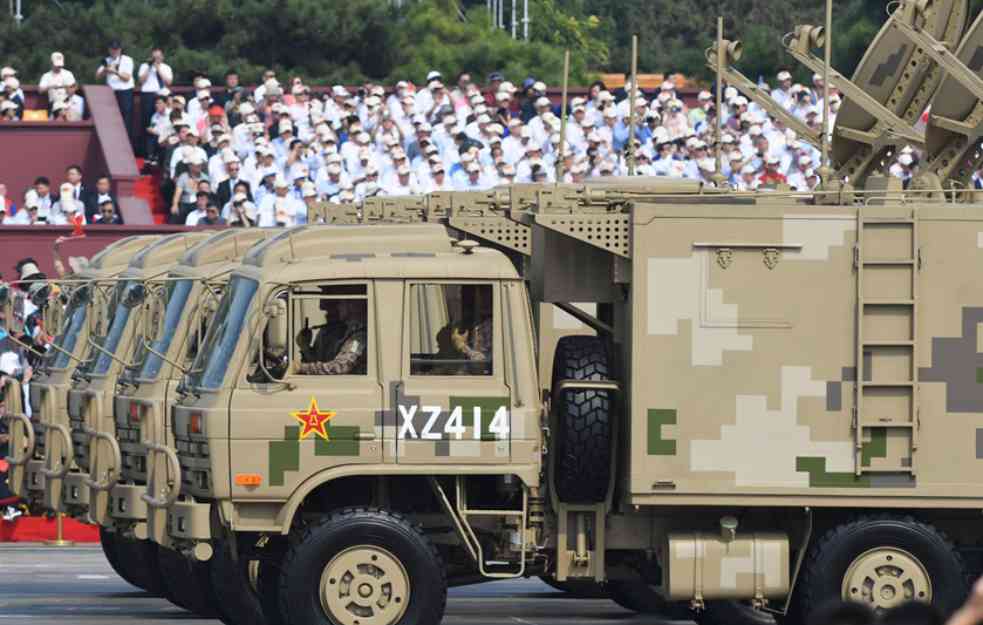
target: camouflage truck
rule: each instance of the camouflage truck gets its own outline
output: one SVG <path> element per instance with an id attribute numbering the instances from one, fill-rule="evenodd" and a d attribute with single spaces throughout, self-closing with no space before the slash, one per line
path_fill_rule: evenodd
<path id="1" fill-rule="evenodd" d="M 91 329 L 86 342 L 87 358 L 74 369 L 67 395 L 67 411 L 73 466 L 65 473 L 60 502 L 70 516 L 101 525 L 100 535 L 107 558 L 121 576 L 129 582 L 152 593 L 165 596 L 176 603 L 176 598 L 168 594 L 157 565 L 156 546 L 138 533 L 136 541 L 117 534 L 109 508 L 110 493 L 119 480 L 121 460 L 121 445 L 116 439 L 112 400 L 118 378 L 133 353 L 133 342 L 140 333 L 140 319 L 148 281 L 164 277 L 181 256 L 210 233 L 202 231 L 162 237 L 132 254 L 125 270 L 119 274 L 98 329 Z M 46 486 L 46 501 L 57 501 Z"/>
<path id="2" fill-rule="evenodd" d="M 691 605 L 702 622 L 728 622 L 720 602 L 741 601 L 759 611 L 802 617 L 833 596 L 861 600 L 883 608 L 914 598 L 951 610 L 962 600 L 967 573 L 977 572 L 975 514 L 982 500 L 971 468 L 983 454 L 977 448 L 977 309 L 982 303 L 970 273 L 950 269 L 979 258 L 983 224 L 970 205 L 940 201 L 938 194 L 909 192 L 874 174 L 857 195 L 731 194 L 675 185 L 611 183 L 493 191 L 484 205 L 439 193 L 419 200 L 420 224 L 348 226 L 345 237 L 318 225 L 290 230 L 250 250 L 231 282 L 173 408 L 172 425 L 178 451 L 166 478 L 149 476 L 148 490 L 157 496 L 181 488 L 167 515 L 172 544 L 198 560 L 229 548 L 240 561 L 260 561 L 257 591 L 271 622 L 426 623 L 439 621 L 448 584 L 543 574 L 640 589 Z M 558 340 L 548 368 L 536 348 L 542 322 L 533 312 L 550 302 L 596 332 Z M 308 360 L 306 327 L 345 324 L 349 337 L 332 343 L 341 352 Z M 530 245 L 518 264 L 509 256 L 517 239 Z M 593 304 L 596 315 L 569 303 Z"/>
<path id="3" fill-rule="evenodd" d="M 276 229 L 232 229 L 219 232 L 198 242 L 185 253 L 164 280 L 158 280 L 148 291 L 138 333 L 132 343 L 132 363 L 120 373 L 114 398 L 115 434 L 121 453 L 120 478 L 110 492 L 110 515 L 115 533 L 130 539 L 145 537 L 158 544 L 157 561 L 167 596 L 186 609 L 203 616 L 229 615 L 231 622 L 242 622 L 235 610 L 249 593 L 230 592 L 226 580 L 236 579 L 221 569 L 221 564 L 230 562 L 217 557 L 208 565 L 189 561 L 171 550 L 166 528 L 166 508 L 146 493 L 147 472 L 166 470 L 166 462 L 155 461 L 159 453 L 173 453 L 174 443 L 167 418 L 181 374 L 187 371 L 228 280 L 228 274 L 239 262 L 251 245 L 275 235 Z"/>
<path id="4" fill-rule="evenodd" d="M 62 324 L 55 338 L 48 356 L 36 370 L 30 385 L 30 400 L 32 419 L 27 419 L 23 409 L 7 404 L 7 417 L 18 424 L 8 423 L 12 435 L 9 480 L 11 491 L 34 504 L 56 511 L 62 510 L 60 495 L 63 477 L 71 467 L 72 459 L 66 410 L 68 389 L 71 374 L 84 355 L 89 330 L 100 317 L 101 302 L 114 285 L 115 276 L 125 268 L 132 255 L 157 238 L 152 236 L 137 236 L 119 240 L 95 255 L 84 269 L 60 282 L 67 301 Z M 20 394 L 7 393 L 7 402 L 22 402 Z M 46 500 L 44 496 L 46 484 L 53 496 Z"/>

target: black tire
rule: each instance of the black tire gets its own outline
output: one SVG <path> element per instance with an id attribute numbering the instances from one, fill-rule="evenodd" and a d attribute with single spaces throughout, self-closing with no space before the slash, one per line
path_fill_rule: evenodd
<path id="1" fill-rule="evenodd" d="M 217 543 L 210 565 L 211 584 L 222 613 L 222 620 L 229 625 L 267 625 L 260 602 L 259 597 L 250 584 L 249 575 L 249 562 L 244 560 L 233 560 L 230 545 L 226 542 Z"/>
<path id="2" fill-rule="evenodd" d="M 114 551 L 116 555 L 117 562 L 123 573 L 122 577 L 130 583 L 156 596 L 166 596 L 166 591 L 158 564 L 157 544 L 148 540 L 139 540 L 126 538 L 116 535 L 114 542 Z"/>
<path id="3" fill-rule="evenodd" d="M 285 622 L 280 612 L 278 597 L 279 589 L 280 563 L 264 560 L 260 562 L 256 583 L 256 591 L 266 625 L 283 625 Z"/>
<path id="4" fill-rule="evenodd" d="M 218 616 L 217 603 L 210 581 L 209 562 L 201 562 L 189 559 L 181 554 L 166 548 L 159 548 L 158 559 L 166 590 L 166 596 L 174 604 L 196 615 L 211 619 Z"/>
<path id="5" fill-rule="evenodd" d="M 805 622 L 811 613 L 825 603 L 842 599 L 845 577 L 851 564 L 864 553 L 877 548 L 891 548 L 905 552 L 916 560 L 931 581 L 932 603 L 947 617 L 963 603 L 968 591 L 968 583 L 963 562 L 952 544 L 942 532 L 932 526 L 909 517 L 881 515 L 864 517 L 832 528 L 812 546 L 805 560 L 794 603 L 798 611 L 789 622 Z"/>
<path id="6" fill-rule="evenodd" d="M 575 598 L 582 599 L 603 599 L 608 598 L 606 587 L 602 584 L 596 582 L 584 580 L 569 580 L 561 582 L 556 580 L 550 576 L 540 576 L 540 580 L 555 589 L 568 594 Z"/>
<path id="7" fill-rule="evenodd" d="M 114 572 L 125 581 L 131 585 L 139 587 L 134 581 L 128 578 L 129 573 L 120 564 L 116 548 L 117 535 L 109 531 L 104 527 L 100 527 L 99 531 L 101 548 L 106 558 Z"/>
<path id="8" fill-rule="evenodd" d="M 293 542 L 284 559 L 281 569 L 279 592 L 280 613 L 290 625 L 326 625 L 332 622 L 321 605 L 320 594 L 321 577 L 326 567 L 335 556 L 352 547 L 364 546 L 384 551 L 403 570 L 406 583 L 410 585 L 409 598 L 397 625 L 437 625 L 442 619 L 446 605 L 447 587 L 446 570 L 436 548 L 420 529 L 398 514 L 380 509 L 348 508 L 332 514 L 325 519 L 306 528 L 299 540 Z M 393 594 L 387 603 L 399 604 L 402 598 Z"/>
<path id="9" fill-rule="evenodd" d="M 685 604 L 680 602 L 669 602 L 644 581 L 636 580 L 611 580 L 605 586 L 612 601 L 624 608 L 642 614 L 657 615 L 667 619 L 680 620 L 689 620 L 693 618 L 693 614 Z"/>
<path id="10" fill-rule="evenodd" d="M 703 611 L 693 617 L 699 625 L 775 625 L 776 621 L 771 613 L 756 609 L 747 602 L 731 600 L 708 601 Z"/>
<path id="11" fill-rule="evenodd" d="M 553 482 L 558 498 L 566 503 L 589 504 L 603 502 L 608 495 L 612 466 L 613 407 L 610 392 L 589 390 L 563 393 L 554 408 L 557 420 L 554 436 L 556 448 Z M 553 385 L 563 379 L 604 381 L 610 379 L 609 359 L 605 343 L 595 336 L 566 336 L 558 341 L 555 353 L 553 371 Z"/>

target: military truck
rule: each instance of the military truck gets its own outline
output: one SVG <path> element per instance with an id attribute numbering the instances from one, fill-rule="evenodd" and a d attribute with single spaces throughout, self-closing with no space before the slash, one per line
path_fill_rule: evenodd
<path id="1" fill-rule="evenodd" d="M 188 561 L 169 549 L 170 541 L 166 531 L 166 509 L 146 494 L 147 472 L 165 470 L 167 464 L 154 461 L 161 450 L 175 447 L 167 419 L 177 383 L 188 369 L 228 280 L 228 272 L 236 266 L 250 246 L 276 234 L 276 229 L 233 229 L 219 232 L 200 241 L 188 250 L 165 278 L 149 284 L 137 335 L 132 344 L 131 364 L 120 372 L 113 401 L 115 420 L 115 437 L 120 446 L 121 460 L 119 479 L 110 492 L 110 517 L 116 533 L 134 539 L 145 537 L 159 545 L 158 562 L 164 584 L 179 605 L 199 615 L 216 616 L 220 613 L 232 622 L 244 622 L 235 609 L 243 610 L 242 601 L 252 593 L 230 592 L 226 581 L 235 579 L 220 567 L 231 562 L 217 557 L 208 565 Z"/>
<path id="2" fill-rule="evenodd" d="M 140 334 L 140 315 L 149 279 L 163 278 L 180 257 L 198 242 L 210 235 L 207 231 L 163 236 L 132 255 L 126 269 L 118 276 L 100 332 L 90 331 L 86 344 L 88 357 L 74 369 L 67 397 L 67 414 L 70 425 L 72 468 L 66 459 L 54 460 L 50 464 L 61 462 L 65 473 L 61 499 L 65 512 L 76 518 L 93 522 L 101 526 L 101 537 L 108 559 L 127 581 L 152 593 L 164 596 L 179 604 L 180 599 L 165 586 L 157 564 L 156 545 L 137 534 L 137 541 L 116 534 L 109 508 L 110 493 L 118 481 L 121 462 L 120 444 L 116 439 L 112 400 L 118 377 L 132 355 L 133 340 Z M 46 487 L 45 500 L 55 503 L 54 493 Z"/>
<path id="3" fill-rule="evenodd" d="M 63 476 L 71 464 L 71 448 L 67 430 L 67 391 L 71 373 L 83 357 L 90 328 L 100 323 L 100 303 L 115 285 L 115 276 L 125 268 L 132 255 L 157 238 L 152 236 L 137 236 L 118 240 L 94 256 L 86 267 L 62 282 L 67 301 L 64 318 L 47 359 L 35 372 L 31 384 L 30 400 L 33 420 L 27 419 L 22 406 L 7 404 L 7 416 L 12 438 L 8 482 L 13 493 L 37 505 L 45 503 L 50 510 L 62 510 L 60 496 Z M 21 402 L 21 393 L 7 392 L 7 402 Z M 52 450 L 51 463 L 46 465 L 45 456 L 48 449 Z M 53 496 L 45 502 L 44 495 L 46 484 Z M 8 310 L 9 321 L 13 322 L 12 311 Z"/>
<path id="4" fill-rule="evenodd" d="M 803 615 L 829 597 L 859 598 L 881 607 L 916 598 L 952 610 L 962 598 L 976 540 L 973 524 L 980 489 L 967 469 L 976 459 L 974 426 L 959 416 L 975 410 L 964 369 L 952 368 L 975 343 L 973 279 L 946 269 L 978 254 L 979 219 L 963 205 L 942 202 L 871 175 L 864 191 L 821 200 L 794 194 L 727 194 L 699 188 L 599 185 L 494 191 L 486 204 L 454 203 L 454 193 L 418 199 L 422 224 L 350 226 L 344 239 L 317 225 L 290 230 L 252 249 L 232 278 L 172 413 L 177 455 L 167 460 L 169 478 L 150 476 L 148 491 L 175 499 L 167 519 L 173 544 L 199 560 L 230 547 L 241 560 L 260 560 L 258 591 L 270 617 L 291 622 L 434 622 L 440 619 L 446 585 L 527 574 L 653 588 L 711 621 L 719 601 L 739 600 L 765 611 Z M 296 339 L 321 321 L 347 327 L 350 368 L 305 363 Z M 548 368 L 535 348 L 541 321 L 532 313 L 543 301 L 559 306 L 597 334 L 560 338 Z M 529 253 L 510 259 L 517 240 L 528 244 Z M 944 465 L 923 460 L 943 452 L 954 461 Z M 569 303 L 593 303 L 596 315 Z"/>

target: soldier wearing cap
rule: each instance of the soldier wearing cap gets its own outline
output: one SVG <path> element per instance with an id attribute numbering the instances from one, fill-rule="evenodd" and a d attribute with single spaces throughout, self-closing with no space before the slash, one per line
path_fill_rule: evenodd
<path id="1" fill-rule="evenodd" d="M 333 317 L 318 335 L 318 342 L 311 346 L 312 330 L 305 328 L 297 338 L 302 358 L 317 358 L 317 360 L 305 362 L 295 362 L 292 368 L 297 373 L 307 375 L 353 375 L 364 374 L 366 369 L 367 325 L 367 308 L 365 300 L 338 299 L 340 300 L 323 300 L 330 303 L 327 312 Z"/>

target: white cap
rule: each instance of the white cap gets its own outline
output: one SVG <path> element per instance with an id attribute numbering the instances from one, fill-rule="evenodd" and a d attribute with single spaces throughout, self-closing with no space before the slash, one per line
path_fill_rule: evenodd
<path id="1" fill-rule="evenodd" d="M 442 74 L 436 70 L 431 70 L 426 77 L 427 82 L 430 82 L 436 79 L 442 78 Z"/>
<path id="2" fill-rule="evenodd" d="M 314 183 L 308 180 L 309 181 L 304 182 L 301 187 L 302 197 L 306 198 L 309 197 L 317 197 L 317 191 Z"/>
<path id="3" fill-rule="evenodd" d="M 782 81 L 791 80 L 791 73 L 785 70 L 781 70 L 777 75 L 777 79 L 781 82 Z"/>
<path id="4" fill-rule="evenodd" d="M 539 92 L 545 92 L 546 90 L 546 85 L 544 82 L 540 81 L 536 81 L 533 85 L 533 90 Z"/>
<path id="5" fill-rule="evenodd" d="M 771 165 L 776 165 L 780 163 L 780 159 L 778 156 L 771 154 L 766 157 L 766 164 Z"/>
<path id="6" fill-rule="evenodd" d="M 543 96 L 540 97 L 535 100 L 535 106 L 538 108 L 551 106 L 551 103 L 549 99 Z"/>
<path id="7" fill-rule="evenodd" d="M 409 165 L 405 163 L 397 168 L 397 174 L 401 176 L 408 176 L 411 172 Z"/>
<path id="8" fill-rule="evenodd" d="M 57 51 L 52 53 L 50 58 L 52 66 L 57 67 L 64 67 L 64 56 L 61 52 L 57 52 Z"/>
<path id="9" fill-rule="evenodd" d="M 285 177 L 281 174 L 277 172 L 274 182 L 274 186 L 277 188 L 287 188 L 290 186 L 288 182 Z"/>
<path id="10" fill-rule="evenodd" d="M 13 76 L 17 74 L 17 72 L 14 68 L 9 66 L 4 66 L 0 71 L 0 79 L 6 78 L 9 76 Z"/>

